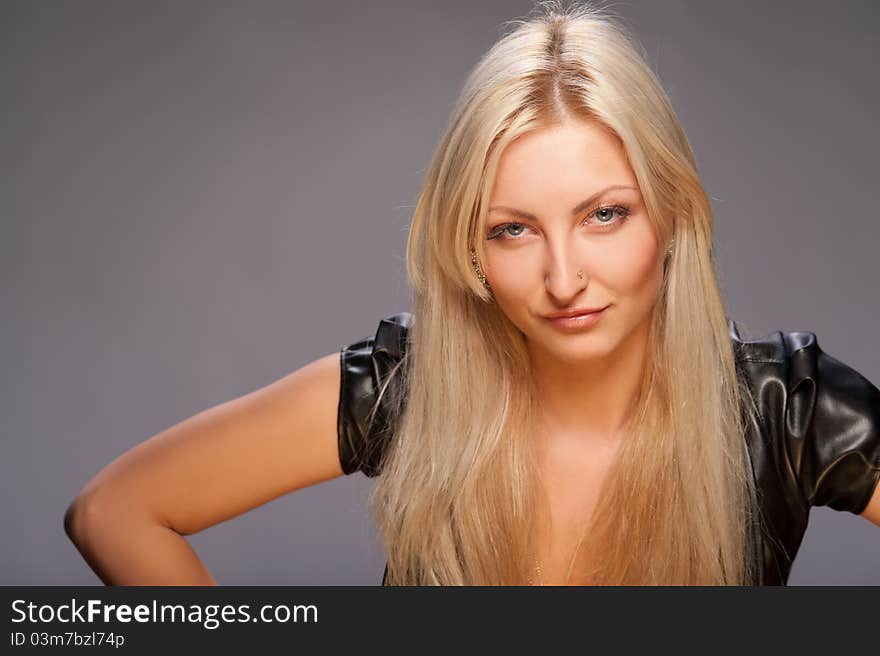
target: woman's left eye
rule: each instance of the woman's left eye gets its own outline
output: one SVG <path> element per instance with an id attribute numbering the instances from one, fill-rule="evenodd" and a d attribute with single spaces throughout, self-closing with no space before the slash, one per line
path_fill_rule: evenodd
<path id="1" fill-rule="evenodd" d="M 598 218 L 597 225 L 609 225 L 614 223 L 614 216 L 616 212 L 620 215 L 619 223 L 626 219 L 629 213 L 629 208 L 619 205 L 612 206 L 606 206 L 597 208 L 590 216 Z"/>

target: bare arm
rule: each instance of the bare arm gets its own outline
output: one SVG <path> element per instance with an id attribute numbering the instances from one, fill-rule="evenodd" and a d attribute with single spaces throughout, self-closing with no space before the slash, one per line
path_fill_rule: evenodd
<path id="1" fill-rule="evenodd" d="M 880 484 L 878 484 L 875 489 L 869 502 L 864 510 L 861 514 L 864 518 L 880 527 Z"/>
<path id="2" fill-rule="evenodd" d="M 336 422 L 340 383 L 339 352 L 322 357 L 258 390 L 200 412 L 138 444 L 105 467 L 89 481 L 68 508 L 64 521 L 66 531 L 88 564 L 107 585 L 213 585 L 217 583 L 184 537 L 236 516 L 289 492 L 342 475 L 337 446 Z"/>

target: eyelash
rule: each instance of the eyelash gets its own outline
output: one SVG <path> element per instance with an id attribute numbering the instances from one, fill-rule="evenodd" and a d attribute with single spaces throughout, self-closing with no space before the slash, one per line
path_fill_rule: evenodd
<path id="1" fill-rule="evenodd" d="M 597 207 L 587 218 L 591 217 L 599 212 L 609 210 L 620 213 L 619 219 L 615 221 L 611 221 L 597 224 L 600 231 L 607 231 L 606 226 L 610 228 L 618 226 L 622 224 L 628 219 L 630 212 L 630 207 L 626 205 L 617 204 Z M 495 227 L 487 238 L 487 240 L 500 238 L 504 235 L 503 240 L 519 240 L 520 236 L 513 236 L 505 232 L 508 227 L 515 226 L 529 227 L 526 224 L 514 222 L 507 222 L 499 225 Z"/>

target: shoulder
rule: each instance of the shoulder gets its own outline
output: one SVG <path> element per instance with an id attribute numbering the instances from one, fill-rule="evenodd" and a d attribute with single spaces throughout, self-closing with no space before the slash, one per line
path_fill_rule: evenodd
<path id="1" fill-rule="evenodd" d="M 392 357 L 402 357 L 405 353 L 408 341 L 408 334 L 413 322 L 413 315 L 408 312 L 401 312 L 384 317 L 380 320 L 374 333 L 370 333 L 342 347 L 341 352 L 343 357 L 351 358 L 379 353 Z"/>
<path id="2" fill-rule="evenodd" d="M 744 339 L 735 321 L 727 319 L 737 367 L 748 381 L 765 433 L 764 439 L 786 460 L 779 464 L 780 471 L 791 473 L 806 505 L 823 505 L 857 514 L 863 510 L 880 478 L 880 390 L 856 369 L 827 353 L 820 347 L 817 335 L 809 331 L 777 331 L 761 337 Z"/>
<path id="3" fill-rule="evenodd" d="M 405 360 L 410 338 L 410 330 L 413 324 L 413 315 L 407 311 L 383 317 L 379 322 L 375 331 L 341 347 L 340 352 L 341 381 L 337 421 L 338 442 L 340 463 L 345 474 L 361 471 L 368 476 L 377 476 L 381 468 L 381 460 L 394 428 L 395 419 L 399 413 L 402 391 L 395 383 L 400 377 L 396 376 Z"/>
<path id="4" fill-rule="evenodd" d="M 744 338 L 741 334 L 741 324 L 732 319 L 727 319 L 729 334 L 733 347 L 735 356 L 739 362 L 763 362 L 785 364 L 791 361 L 791 357 L 796 353 L 803 352 L 817 354 L 819 350 L 817 337 L 815 333 L 807 331 L 776 331 L 764 336 Z"/>

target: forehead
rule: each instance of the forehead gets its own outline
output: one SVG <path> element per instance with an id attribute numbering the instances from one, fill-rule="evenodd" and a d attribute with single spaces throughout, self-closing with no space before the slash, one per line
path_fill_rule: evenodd
<path id="1" fill-rule="evenodd" d="M 621 141 L 613 132 L 595 122 L 577 120 L 528 132 L 514 139 L 501 153 L 492 192 L 493 199 L 503 196 L 505 200 L 530 198 L 543 200 L 573 194 L 578 196 L 615 184 L 638 186 Z"/>

